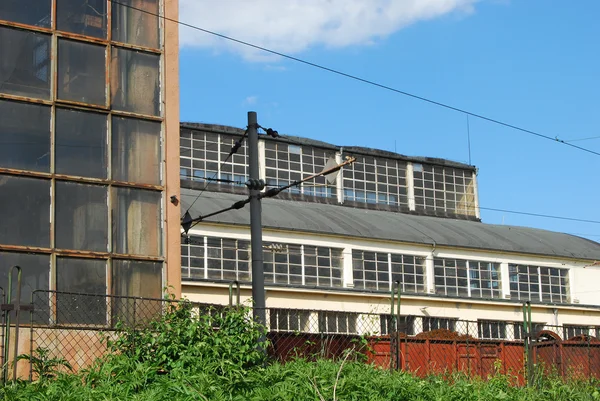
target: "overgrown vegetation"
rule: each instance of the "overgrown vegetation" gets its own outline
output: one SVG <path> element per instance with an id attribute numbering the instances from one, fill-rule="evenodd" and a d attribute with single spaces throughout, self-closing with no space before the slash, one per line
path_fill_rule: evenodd
<path id="1" fill-rule="evenodd" d="M 348 353 L 339 361 L 322 360 L 310 361 L 299 359 L 285 364 L 269 363 L 256 344 L 262 333 L 261 328 L 248 319 L 249 311 L 245 309 L 231 309 L 224 313 L 196 313 L 190 303 L 182 303 L 168 311 L 162 320 L 152 322 L 146 330 L 124 331 L 109 343 L 111 353 L 99 360 L 89 369 L 72 374 L 61 359 L 52 359 L 45 350 L 38 350 L 34 383 L 19 381 L 0 388 L 0 397 L 6 400 L 145 400 L 295 400 L 370 400 L 466 401 L 487 400 L 555 401 L 600 400 L 598 383 L 579 381 L 566 384 L 557 378 L 547 377 L 540 379 L 535 388 L 517 388 L 510 385 L 513 378 L 499 374 L 485 381 L 472 379 L 458 375 L 420 379 L 408 373 L 385 371 L 361 362 Z"/>

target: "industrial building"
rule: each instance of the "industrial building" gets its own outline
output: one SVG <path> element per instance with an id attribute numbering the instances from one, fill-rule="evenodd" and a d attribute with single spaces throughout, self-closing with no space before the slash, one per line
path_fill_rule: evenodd
<path id="1" fill-rule="evenodd" d="M 478 338 L 522 338 L 522 302 L 532 302 L 532 320 L 538 329 L 561 325 L 559 336 L 567 338 L 582 334 L 597 335 L 600 328 L 600 295 L 596 283 L 600 281 L 600 244 L 577 236 L 531 228 L 481 223 L 477 189 L 477 171 L 474 166 L 435 158 L 405 156 L 387 151 L 347 146 L 338 146 L 305 138 L 286 136 L 275 138 L 262 134 L 259 139 L 260 177 L 268 187 L 287 185 L 352 156 L 357 160 L 333 176 L 322 177 L 262 201 L 264 269 L 269 330 L 314 331 L 363 335 L 366 315 L 380 314 L 381 323 L 376 334 L 387 334 L 386 320 L 390 310 L 390 289 L 399 280 L 402 294 L 402 318 L 408 334 L 442 328 L 460 331 L 468 330 Z M 241 282 L 243 301 L 251 295 L 249 208 L 219 214 L 193 225 L 181 245 L 182 294 L 194 301 L 227 304 L 231 281 Z M 244 129 L 206 124 L 182 123 L 181 128 L 181 214 L 188 210 L 192 217 L 202 216 L 231 206 L 234 202 L 247 198 L 248 160 L 246 144 L 224 164 L 232 145 L 244 134 Z M 458 319 L 477 323 L 457 327 Z M 318 328 L 308 326 L 311 320 L 320 322 Z"/>

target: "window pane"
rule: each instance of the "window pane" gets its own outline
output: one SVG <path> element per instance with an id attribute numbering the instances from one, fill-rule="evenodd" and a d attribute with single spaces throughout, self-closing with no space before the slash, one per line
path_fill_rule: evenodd
<path id="1" fill-rule="evenodd" d="M 4 27 L 0 27 L 0 49 L 2 49 L 2 57 L 0 57 L 0 92 L 9 94 L 47 99 L 50 97 L 50 36 L 27 31 Z"/>
<path id="2" fill-rule="evenodd" d="M 50 172 L 50 107 L 32 104 L 0 100 L 0 124 L 0 167 L 46 172 Z"/>
<path id="3" fill-rule="evenodd" d="M 16 265 L 22 267 L 22 282 L 20 302 L 24 304 L 31 304 L 33 291 L 38 290 L 48 291 L 49 287 L 50 255 L 43 255 L 7 252 L 0 252 L 0 288 L 2 288 L 6 297 L 8 290 L 8 275 L 11 267 Z M 36 322 L 41 323 L 48 321 L 48 298 L 47 293 L 35 297 L 34 300 L 36 310 L 35 314 Z M 12 290 L 13 300 L 16 295 L 16 285 L 17 271 L 13 270 Z M 20 320 L 22 323 L 29 322 L 30 318 L 30 313 L 21 313 Z"/>
<path id="4" fill-rule="evenodd" d="M 149 115 L 159 115 L 160 109 L 159 60 L 160 56 L 136 51 L 117 48 L 113 48 L 112 53 L 111 87 L 112 97 L 112 106 L 114 109 Z"/>
<path id="5" fill-rule="evenodd" d="M 86 295 L 64 294 L 57 294 L 56 305 L 57 322 L 75 324 L 104 324 L 106 320 L 106 261 L 95 259 L 66 258 L 58 257 L 56 263 L 56 289 L 60 292 L 78 293 Z"/>
<path id="6" fill-rule="evenodd" d="M 0 243 L 10 245 L 50 247 L 50 181 L 48 180 L 0 175 L 0 221 Z"/>
<path id="7" fill-rule="evenodd" d="M 59 99 L 74 101 L 91 104 L 106 105 L 106 91 L 105 87 L 106 75 L 106 65 L 105 60 L 106 48 L 102 46 L 67 40 L 59 40 L 58 45 L 58 90 L 57 95 Z"/>
<path id="8" fill-rule="evenodd" d="M 0 19 L 18 23 L 43 27 L 50 27 L 51 9 L 51 0 L 2 0 L 0 3 Z"/>
<path id="9" fill-rule="evenodd" d="M 57 30 L 70 32 L 87 36 L 102 38 L 106 38 L 107 26 L 106 0 L 57 0 L 56 19 Z"/>
<path id="10" fill-rule="evenodd" d="M 160 184 L 160 161 L 161 157 L 160 146 L 160 133 L 161 127 L 160 123 L 128 118 L 113 117 L 112 128 L 112 174 L 114 180 L 147 184 Z"/>
<path id="11" fill-rule="evenodd" d="M 124 188 L 113 188 L 112 196 L 113 218 L 112 236 L 113 240 L 113 252 L 123 254 L 131 254 L 153 256 L 161 256 L 161 230 L 160 226 L 161 204 L 161 192 Z"/>
<path id="12" fill-rule="evenodd" d="M 106 116 L 100 114 L 64 109 L 56 109 L 56 130 L 55 169 L 57 174 L 65 174 L 96 178 L 107 178 L 107 143 L 106 131 L 107 127 Z"/>
<path id="13" fill-rule="evenodd" d="M 162 302 L 154 300 L 145 300 L 126 298 L 120 297 L 139 297 L 160 299 L 162 296 L 162 263 L 158 262 L 145 262 L 135 261 L 113 260 L 112 275 L 112 294 L 119 297 L 113 299 L 113 322 L 121 321 L 130 325 L 138 325 L 160 314 Z"/>
<path id="14" fill-rule="evenodd" d="M 143 1 L 135 0 L 122 0 L 112 4 L 112 40 L 146 47 L 159 48 L 159 21 L 157 15 L 159 11 L 157 0 L 147 0 Z"/>
<path id="15" fill-rule="evenodd" d="M 107 187 L 103 186 L 81 184 L 65 182 L 56 182 L 56 247 L 62 249 L 70 249 L 94 251 L 108 251 L 108 222 Z"/>

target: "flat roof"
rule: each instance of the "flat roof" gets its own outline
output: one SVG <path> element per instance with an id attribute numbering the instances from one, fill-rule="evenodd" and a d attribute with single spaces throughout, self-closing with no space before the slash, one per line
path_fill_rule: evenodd
<path id="1" fill-rule="evenodd" d="M 600 243 L 573 235 L 532 228 L 514 226 L 487 224 L 473 221 L 413 215 L 394 212 L 361 209 L 337 205 L 268 198 L 262 200 L 262 219 L 263 227 L 267 228 L 318 234 L 338 235 L 369 239 L 398 241 L 408 243 L 467 248 L 482 250 L 518 253 L 589 260 L 600 260 Z M 190 212 L 193 218 L 229 207 L 235 202 L 247 198 L 247 196 L 227 193 L 207 191 L 195 202 Z M 250 224 L 249 205 L 242 209 L 229 211 L 207 219 L 207 222 L 245 226 Z M 184 212 L 199 194 L 198 190 L 181 188 L 181 207 Z"/>

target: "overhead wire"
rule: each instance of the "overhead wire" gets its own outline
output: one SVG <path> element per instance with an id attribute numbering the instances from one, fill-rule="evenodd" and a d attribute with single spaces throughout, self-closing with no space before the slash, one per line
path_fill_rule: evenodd
<path id="1" fill-rule="evenodd" d="M 161 18 L 167 21 L 212 35 L 230 41 L 275 55 L 306 65 L 344 77 L 418 100 L 450 110 L 465 114 L 476 118 L 548 140 L 560 143 L 588 153 L 600 156 L 599 152 L 579 146 L 558 138 L 549 136 L 535 131 L 517 126 L 506 122 L 445 103 L 421 96 L 364 78 L 299 58 L 261 46 L 257 45 L 184 22 L 142 9 L 113 0 L 112 3 L 117 4 Z"/>

